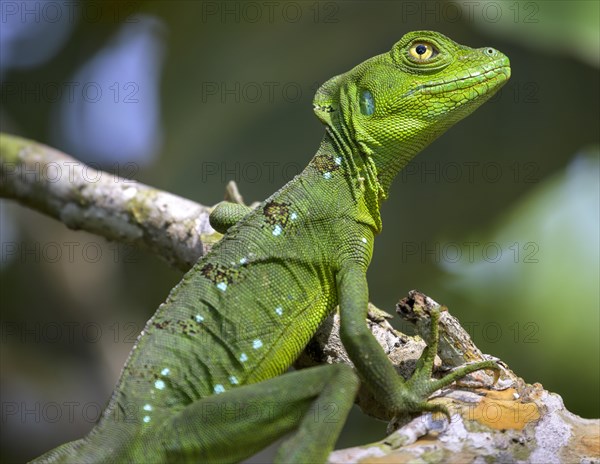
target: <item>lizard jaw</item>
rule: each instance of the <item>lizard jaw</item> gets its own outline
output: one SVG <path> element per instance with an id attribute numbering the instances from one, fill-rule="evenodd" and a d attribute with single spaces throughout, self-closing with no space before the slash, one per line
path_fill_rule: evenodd
<path id="1" fill-rule="evenodd" d="M 463 90 L 474 87 L 486 85 L 488 91 L 505 82 L 510 78 L 511 72 L 510 65 L 504 59 L 501 63 L 481 73 L 474 75 L 470 74 L 453 79 L 428 83 L 419 85 L 405 93 L 403 97 L 411 96 L 417 93 L 425 95 L 438 95 L 444 93 L 451 93 L 457 90 Z"/>

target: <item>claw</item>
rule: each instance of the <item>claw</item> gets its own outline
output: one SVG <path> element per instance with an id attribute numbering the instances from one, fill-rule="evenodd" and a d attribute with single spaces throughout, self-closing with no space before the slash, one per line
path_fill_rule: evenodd
<path id="1" fill-rule="evenodd" d="M 450 412 L 447 407 L 441 404 L 437 403 L 424 402 L 418 405 L 422 412 L 440 413 L 445 415 L 449 422 L 453 421 L 452 420 Z"/>
<path id="2" fill-rule="evenodd" d="M 491 368 L 494 372 L 494 376 L 492 385 L 496 385 L 500 377 L 501 371 L 501 370 L 500 366 L 496 364 L 496 368 Z"/>

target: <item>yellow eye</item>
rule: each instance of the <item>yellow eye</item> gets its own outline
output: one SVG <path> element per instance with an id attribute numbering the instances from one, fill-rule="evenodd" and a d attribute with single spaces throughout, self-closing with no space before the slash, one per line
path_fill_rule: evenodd
<path id="1" fill-rule="evenodd" d="M 410 56 L 415 59 L 420 61 L 424 61 L 429 59 L 435 57 L 438 53 L 437 49 L 431 44 L 426 42 L 416 42 L 410 47 L 409 52 Z"/>

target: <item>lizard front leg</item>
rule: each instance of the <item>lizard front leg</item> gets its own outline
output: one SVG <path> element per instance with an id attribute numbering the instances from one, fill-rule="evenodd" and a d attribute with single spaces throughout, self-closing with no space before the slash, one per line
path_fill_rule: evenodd
<path id="1" fill-rule="evenodd" d="M 369 330 L 365 322 L 368 300 L 368 288 L 365 269 L 356 263 L 348 262 L 337 273 L 337 288 L 340 307 L 340 334 L 343 343 L 362 380 L 372 392 L 381 404 L 396 415 L 402 415 L 430 411 L 439 411 L 450 417 L 447 409 L 441 405 L 427 402 L 428 397 L 435 391 L 474 371 L 482 369 L 491 369 L 499 371 L 499 366 L 494 361 L 485 361 L 464 366 L 438 380 L 431 379 L 434 359 L 437 351 L 439 313 L 433 313 L 430 337 L 426 342 L 428 346 L 424 351 L 411 378 L 405 380 L 397 374 L 382 348 Z"/>

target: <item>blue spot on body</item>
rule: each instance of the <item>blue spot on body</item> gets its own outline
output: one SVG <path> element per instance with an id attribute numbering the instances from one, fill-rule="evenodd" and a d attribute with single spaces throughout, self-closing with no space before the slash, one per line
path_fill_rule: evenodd
<path id="1" fill-rule="evenodd" d="M 161 371 L 161 375 L 165 376 L 169 375 L 170 371 L 170 369 L 169 368 L 165 368 Z"/>
<path id="2" fill-rule="evenodd" d="M 245 353 L 241 353 L 240 357 L 239 358 L 240 361 L 242 362 L 246 362 L 248 359 L 247 355 Z"/>
<path id="3" fill-rule="evenodd" d="M 334 160 L 337 165 L 341 165 L 342 161 L 342 159 L 339 155 L 338 157 L 335 157 Z"/>
<path id="4" fill-rule="evenodd" d="M 274 236 L 279 236 L 281 234 L 282 230 L 281 226 L 280 225 L 276 225 L 274 228 L 273 232 L 272 232 Z"/>
<path id="5" fill-rule="evenodd" d="M 359 104 L 360 110 L 362 114 L 368 116 L 372 115 L 375 111 L 375 104 L 374 99 L 370 91 L 364 90 L 361 94 Z"/>
<path id="6" fill-rule="evenodd" d="M 148 411 L 152 411 L 153 409 L 153 408 L 150 404 L 146 404 L 143 406 L 143 410 Z"/>
<path id="7" fill-rule="evenodd" d="M 223 282 L 219 282 L 216 286 L 222 291 L 226 291 L 227 287 L 227 283 Z"/>
<path id="8" fill-rule="evenodd" d="M 144 416 L 143 420 L 145 423 L 149 423 L 151 419 L 150 416 L 146 416 L 148 415 Z"/>
<path id="9" fill-rule="evenodd" d="M 159 379 L 160 380 L 156 380 L 154 384 L 155 388 L 159 390 L 163 390 L 165 387 L 165 383 L 164 381 Z"/>
<path id="10" fill-rule="evenodd" d="M 283 314 L 283 309 L 282 307 L 278 307 L 275 309 L 275 313 L 280 316 Z"/>
<path id="11" fill-rule="evenodd" d="M 223 385 L 219 384 L 216 384 L 214 388 L 214 392 L 215 394 L 219 394 L 225 392 L 225 389 Z"/>
<path id="12" fill-rule="evenodd" d="M 253 345 L 252 345 L 254 349 L 258 349 L 262 347 L 263 346 L 263 342 L 259 339 L 256 339 L 253 341 Z"/>
<path id="13" fill-rule="evenodd" d="M 234 376 L 230 376 L 229 379 L 230 383 L 234 385 L 237 385 L 239 383 L 237 378 Z"/>
<path id="14" fill-rule="evenodd" d="M 197 323 L 200 323 L 204 321 L 204 317 L 199 314 L 197 314 L 194 318 Z"/>
<path id="15" fill-rule="evenodd" d="M 332 176 L 333 175 L 329 172 L 325 172 L 323 175 L 324 178 L 326 179 L 330 179 Z"/>

